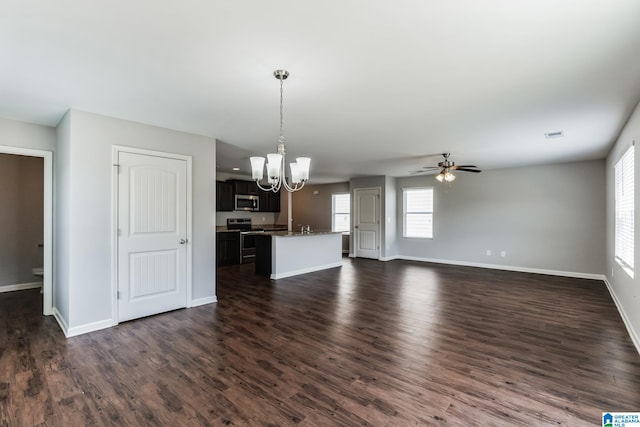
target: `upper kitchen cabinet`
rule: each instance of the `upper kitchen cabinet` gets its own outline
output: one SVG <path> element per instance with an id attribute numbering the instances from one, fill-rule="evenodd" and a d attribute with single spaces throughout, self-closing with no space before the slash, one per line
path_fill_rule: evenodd
<path id="1" fill-rule="evenodd" d="M 216 207 L 217 211 L 235 211 L 235 195 L 257 195 L 259 198 L 259 212 L 280 212 L 281 208 L 280 196 L 280 192 L 276 193 L 269 191 L 264 191 L 260 190 L 254 181 L 242 180 L 216 181 L 216 189 L 217 193 L 216 198 L 217 202 Z"/>
<path id="2" fill-rule="evenodd" d="M 228 180 L 227 183 L 231 183 L 233 187 L 234 194 L 247 195 L 259 195 L 260 191 L 255 182 L 254 181 L 236 180 Z"/>
<path id="3" fill-rule="evenodd" d="M 216 211 L 234 211 L 234 190 L 233 186 L 230 182 L 216 181 Z"/>

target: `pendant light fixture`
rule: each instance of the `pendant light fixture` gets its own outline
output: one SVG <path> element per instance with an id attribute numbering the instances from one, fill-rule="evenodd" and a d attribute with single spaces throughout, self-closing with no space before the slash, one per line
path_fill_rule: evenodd
<path id="1" fill-rule="evenodd" d="M 283 81 L 289 76 L 289 72 L 285 70 L 275 70 L 274 77 L 280 81 L 280 134 L 277 147 L 277 152 L 268 154 L 266 160 L 267 180 L 267 184 L 263 185 L 260 181 L 262 180 L 265 166 L 265 158 L 257 156 L 250 157 L 252 172 L 252 179 L 256 181 L 257 186 L 264 191 L 278 192 L 282 188 L 289 192 L 293 192 L 302 189 L 309 178 L 309 168 L 311 159 L 308 157 L 300 157 L 296 158 L 296 162 L 290 164 L 290 178 L 288 183 L 286 176 L 286 150 L 284 142 L 283 127 Z"/>

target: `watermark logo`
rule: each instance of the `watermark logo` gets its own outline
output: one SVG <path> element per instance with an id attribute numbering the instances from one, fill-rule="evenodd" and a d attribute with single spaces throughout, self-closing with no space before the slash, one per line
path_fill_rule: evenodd
<path id="1" fill-rule="evenodd" d="M 640 412 L 602 412 L 602 427 L 640 427 Z"/>

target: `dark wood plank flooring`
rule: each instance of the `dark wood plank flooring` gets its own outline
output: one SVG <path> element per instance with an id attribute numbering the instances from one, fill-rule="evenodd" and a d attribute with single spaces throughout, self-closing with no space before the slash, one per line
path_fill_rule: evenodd
<path id="1" fill-rule="evenodd" d="M 65 339 L 53 318 L 41 316 L 41 296 L 37 290 L 0 294 L 0 426 L 154 425 L 263 425 L 340 426 L 479 425 L 567 426 L 600 425 L 601 411 L 640 411 L 640 359 L 603 283 L 597 281 L 401 261 L 345 260 L 344 267 L 276 281 L 253 276 L 253 265 L 218 268 L 218 303 L 128 322 L 111 329 Z"/>

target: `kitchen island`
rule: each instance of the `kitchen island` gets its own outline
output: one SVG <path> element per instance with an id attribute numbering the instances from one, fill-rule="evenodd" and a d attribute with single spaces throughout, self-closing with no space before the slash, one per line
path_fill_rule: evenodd
<path id="1" fill-rule="evenodd" d="M 256 274 L 269 275 L 271 279 L 279 279 L 321 270 L 342 266 L 342 232 L 317 232 L 307 233 L 282 231 L 280 232 L 268 232 L 256 234 L 256 263 L 255 268 Z"/>

